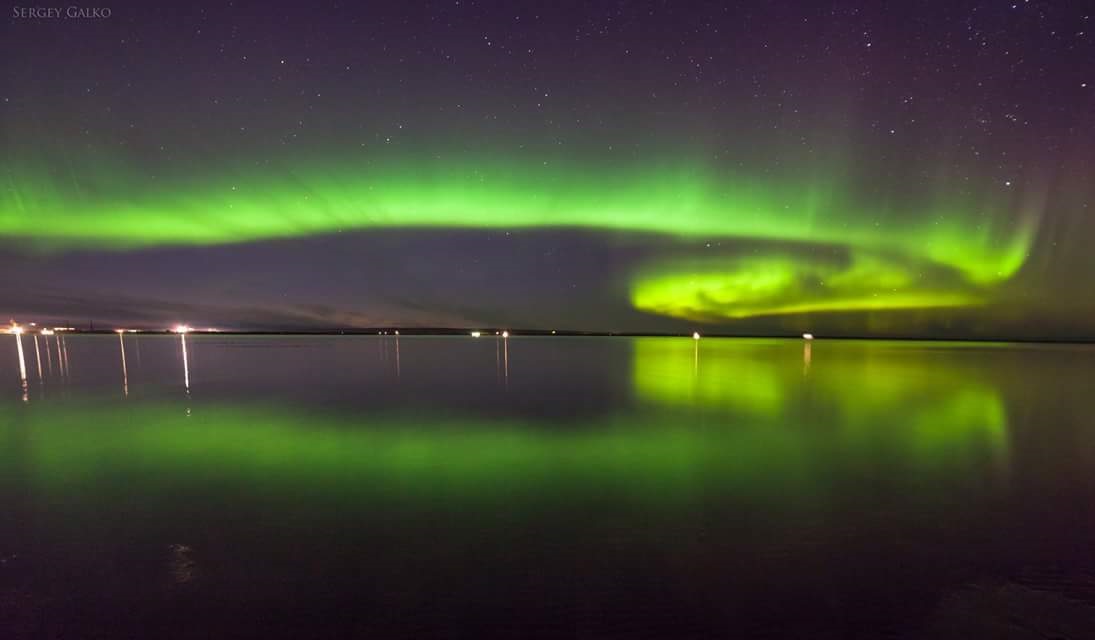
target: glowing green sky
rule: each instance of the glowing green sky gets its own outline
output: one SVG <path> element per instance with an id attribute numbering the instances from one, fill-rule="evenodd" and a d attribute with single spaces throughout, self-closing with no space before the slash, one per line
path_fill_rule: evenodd
<path id="1" fill-rule="evenodd" d="M 1005 197 L 986 202 L 943 201 L 913 212 L 859 203 L 837 183 L 767 184 L 685 163 L 637 171 L 588 166 L 557 167 L 505 163 L 448 165 L 426 162 L 379 170 L 368 166 L 258 172 L 215 171 L 216 178 L 183 181 L 163 188 L 137 170 L 94 171 L 64 185 L 41 172 L 8 174 L 0 219 L 2 234 L 61 246 L 136 247 L 169 244 L 214 244 L 384 227 L 490 228 L 507 229 L 565 227 L 659 233 L 692 238 L 747 238 L 881 249 L 958 268 L 977 280 L 990 281 L 1011 275 L 1022 263 L 1036 222 L 1031 211 L 1011 222 L 987 215 L 981 208 L 998 209 L 1010 204 Z"/>
<path id="2" fill-rule="evenodd" d="M 401 160 L 382 166 L 341 160 L 259 170 L 223 166 L 185 178 L 164 179 L 120 161 L 107 161 L 64 178 L 42 166 L 7 171 L 0 212 L 0 234 L 48 251 L 81 248 L 121 250 L 170 245 L 203 246 L 384 228 L 529 230 L 567 228 L 604 232 L 658 234 L 685 243 L 716 243 L 720 253 L 651 258 L 630 277 L 631 301 L 636 310 L 712 323 L 749 316 L 811 312 L 963 306 L 980 303 L 995 286 L 1014 275 L 1028 256 L 1041 210 L 1025 206 L 1007 191 L 981 194 L 980 198 L 926 196 L 901 207 L 867 201 L 834 169 L 832 178 L 761 180 L 685 161 L 646 167 L 614 167 L 524 162 Z"/>

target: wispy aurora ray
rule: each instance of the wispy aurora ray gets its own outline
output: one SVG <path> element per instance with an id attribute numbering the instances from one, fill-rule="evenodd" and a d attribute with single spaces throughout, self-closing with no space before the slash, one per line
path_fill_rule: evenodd
<path id="1" fill-rule="evenodd" d="M 162 179 L 120 163 L 105 163 L 87 171 L 60 173 L 33 163 L 5 169 L 0 229 L 3 236 L 43 250 L 82 248 L 117 250 L 168 245 L 211 245 L 382 228 L 585 229 L 593 231 L 661 234 L 688 241 L 731 239 L 755 242 L 756 251 L 750 259 L 731 256 L 704 262 L 652 263 L 635 275 L 631 284 L 633 304 L 641 310 L 698 320 L 722 320 L 761 314 L 832 310 L 968 305 L 1021 268 L 1032 242 L 1040 212 L 1026 207 L 1009 194 L 951 197 L 928 195 L 903 207 L 873 206 L 842 180 L 766 183 L 688 163 L 643 167 L 546 166 L 541 163 L 398 161 L 379 168 L 373 163 L 334 160 L 293 169 L 216 169 L 188 179 Z M 844 264 L 815 259 L 810 252 L 766 248 L 789 243 L 846 255 Z M 922 278 L 924 272 L 947 273 L 943 280 Z M 829 283 L 812 289 L 813 281 Z"/>

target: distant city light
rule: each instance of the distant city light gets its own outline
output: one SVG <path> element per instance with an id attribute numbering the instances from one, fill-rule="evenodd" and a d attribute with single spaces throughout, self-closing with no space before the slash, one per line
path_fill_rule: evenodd
<path id="1" fill-rule="evenodd" d="M 805 340 L 813 340 L 814 338 L 813 334 L 811 333 L 803 333 L 801 337 Z"/>
<path id="2" fill-rule="evenodd" d="M 44 328 L 40 330 L 41 335 L 46 336 L 53 335 L 54 331 L 48 328 Z"/>
<path id="3" fill-rule="evenodd" d="M 191 331 L 191 327 L 187 325 L 183 324 L 178 324 L 171 330 L 176 333 L 183 334 L 187 333 Z"/>
<path id="4" fill-rule="evenodd" d="M 469 334 L 474 338 L 478 338 L 482 335 L 480 331 L 473 331 Z"/>
<path id="5" fill-rule="evenodd" d="M 114 329 L 114 332 L 119 334 L 123 334 L 130 330 L 125 329 L 117 328 L 119 329 Z"/>
<path id="6" fill-rule="evenodd" d="M 503 331 L 502 334 L 501 334 L 503 338 L 508 338 L 509 336 L 509 332 L 507 331 Z"/>
<path id="7" fill-rule="evenodd" d="M 693 332 L 692 337 L 695 340 L 699 340 L 701 337 L 700 333 L 698 332 Z"/>
<path id="8" fill-rule="evenodd" d="M 18 335 L 23 334 L 24 330 L 20 325 L 12 324 L 8 331 L 11 334 Z"/>

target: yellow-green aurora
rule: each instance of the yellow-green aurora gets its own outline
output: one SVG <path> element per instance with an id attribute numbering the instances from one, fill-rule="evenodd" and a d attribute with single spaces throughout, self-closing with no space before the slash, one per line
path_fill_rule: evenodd
<path id="1" fill-rule="evenodd" d="M 974 305 L 1018 271 L 1028 254 L 1041 212 L 1009 190 L 950 198 L 927 194 L 907 204 L 872 203 L 844 178 L 764 181 L 691 162 L 663 163 L 649 167 L 564 165 L 531 161 L 398 159 L 387 163 L 341 159 L 307 162 L 300 167 L 214 166 L 186 177 L 163 177 L 127 162 L 100 159 L 77 170 L 18 160 L 4 167 L 0 197 L 0 236 L 45 251 L 78 248 L 121 250 L 170 245 L 210 245 L 384 228 L 525 229 L 569 228 L 599 232 L 658 234 L 688 247 L 718 245 L 702 257 L 648 259 L 629 282 L 631 303 L 639 310 L 698 321 L 716 321 L 768 314 Z"/>

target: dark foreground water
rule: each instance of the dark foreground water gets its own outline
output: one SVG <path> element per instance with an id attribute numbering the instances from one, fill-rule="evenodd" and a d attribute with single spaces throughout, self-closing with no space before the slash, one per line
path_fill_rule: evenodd
<path id="1" fill-rule="evenodd" d="M 765 340 L 575 338 L 187 337 L 186 365 L 179 336 L 125 336 L 123 347 L 117 336 L 69 336 L 61 351 L 56 339 L 22 337 L 28 383 L 21 386 L 15 336 L 0 334 L 0 638 L 135 638 L 828 637 L 992 638 L 1095 637 L 1095 348 L 1061 346 Z"/>

